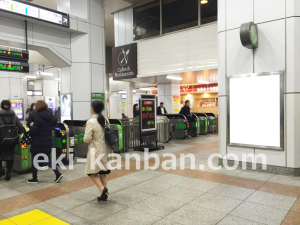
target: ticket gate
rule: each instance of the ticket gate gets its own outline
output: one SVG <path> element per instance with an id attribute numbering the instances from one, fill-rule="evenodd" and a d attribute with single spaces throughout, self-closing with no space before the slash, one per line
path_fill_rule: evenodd
<path id="1" fill-rule="evenodd" d="M 74 148 L 74 153 L 76 157 L 80 157 L 85 158 L 87 157 L 88 144 L 84 142 L 85 126 L 87 121 L 83 120 L 65 120 L 64 123 L 67 124 L 70 130 L 71 131 L 72 131 L 74 135 L 70 137 L 70 142 L 71 148 Z"/>
<path id="2" fill-rule="evenodd" d="M 187 118 L 189 122 L 190 126 L 190 130 L 189 128 L 188 132 L 191 137 L 197 137 L 198 133 L 198 117 L 194 114 L 190 114 L 192 115 L 187 117 Z"/>
<path id="3" fill-rule="evenodd" d="M 14 150 L 15 154 L 15 160 L 13 166 L 13 171 L 20 173 L 23 172 L 30 170 L 31 166 L 31 161 L 30 144 L 31 140 L 27 140 L 27 133 L 29 132 L 29 128 L 25 125 L 24 126 L 26 133 L 21 134 L 20 137 L 20 143 L 17 144 Z"/>
<path id="4" fill-rule="evenodd" d="M 157 118 L 157 139 L 159 143 L 167 143 L 171 139 L 170 135 L 172 131 L 173 127 L 170 123 L 169 119 L 164 115 L 158 115 Z"/>
<path id="5" fill-rule="evenodd" d="M 119 141 L 118 142 L 113 148 L 113 149 L 115 152 L 119 152 L 123 151 L 123 124 L 121 120 L 117 119 L 109 119 L 110 126 L 111 128 L 117 136 Z"/>
<path id="6" fill-rule="evenodd" d="M 175 128 L 174 132 L 171 133 L 172 138 L 175 139 L 183 139 L 187 137 L 187 133 L 190 125 L 188 122 L 187 118 L 183 115 L 177 114 L 167 114 L 169 115 L 164 115 L 168 118 L 170 122 Z"/>
<path id="7" fill-rule="evenodd" d="M 62 162 L 64 163 L 68 163 L 70 158 L 70 154 L 74 154 L 74 152 L 70 152 L 70 131 L 68 125 L 65 123 L 57 123 L 54 128 L 53 132 L 54 140 L 54 145 L 53 145 L 56 149 L 56 158 L 58 158 L 62 155 L 64 155 Z"/>
<path id="8" fill-rule="evenodd" d="M 208 131 L 208 118 L 206 114 L 204 113 L 195 113 L 195 116 L 196 114 L 199 120 L 199 123 L 200 135 L 206 135 Z"/>
<path id="9" fill-rule="evenodd" d="M 208 118 L 208 133 L 214 133 L 215 129 L 215 114 L 211 113 L 206 113 L 206 114 Z"/>

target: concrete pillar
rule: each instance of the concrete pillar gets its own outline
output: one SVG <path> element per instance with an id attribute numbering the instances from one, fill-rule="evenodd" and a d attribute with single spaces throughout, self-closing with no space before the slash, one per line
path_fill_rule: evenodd
<path id="1" fill-rule="evenodd" d="M 127 110 L 126 108 L 127 113 L 125 114 L 129 117 L 127 118 L 133 118 L 133 83 L 131 82 L 127 82 L 126 85 L 126 106 Z"/>
<path id="2" fill-rule="evenodd" d="M 168 83 L 166 84 L 159 84 L 157 85 L 158 91 L 158 105 L 160 102 L 164 102 L 164 105 L 166 109 L 169 114 L 173 113 L 173 96 L 179 96 L 180 99 L 180 84 L 178 83 Z"/>

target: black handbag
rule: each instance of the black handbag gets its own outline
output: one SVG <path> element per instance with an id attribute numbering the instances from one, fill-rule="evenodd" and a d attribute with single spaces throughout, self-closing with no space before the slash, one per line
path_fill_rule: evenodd
<path id="1" fill-rule="evenodd" d="M 105 139 L 107 143 L 110 147 L 114 147 L 118 142 L 118 137 L 114 131 L 110 128 L 110 124 L 108 120 L 106 119 L 105 135 Z"/>

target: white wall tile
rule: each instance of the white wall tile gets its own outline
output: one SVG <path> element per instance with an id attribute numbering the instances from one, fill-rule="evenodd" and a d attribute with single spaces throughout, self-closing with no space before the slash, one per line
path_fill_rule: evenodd
<path id="1" fill-rule="evenodd" d="M 78 30 L 78 20 L 74 18 L 70 17 L 69 16 L 70 29 L 74 30 Z"/>
<path id="2" fill-rule="evenodd" d="M 223 0 L 219 1 L 218 2 L 218 32 L 226 30 L 226 2 L 225 0 L 221 1 Z"/>
<path id="3" fill-rule="evenodd" d="M 295 168 L 299 168 L 300 166 L 300 137 L 299 139 L 300 133 L 300 120 L 298 119 L 300 112 L 300 94 L 287 94 L 286 97 L 286 139 L 287 161 L 287 167 Z"/>
<path id="4" fill-rule="evenodd" d="M 287 68 L 285 72 L 286 80 L 286 92 L 300 92 L 300 75 L 299 77 L 300 69 L 300 53 L 299 48 L 300 50 L 300 18 L 296 17 L 292 17 L 294 18 L 287 18 L 286 21 L 286 39 L 287 37 L 286 46 L 286 68 Z"/>
<path id="5" fill-rule="evenodd" d="M 119 16 L 118 14 L 119 21 L 118 19 L 118 27 L 119 33 L 118 31 L 119 37 L 118 37 L 119 39 L 119 45 L 121 46 L 126 44 L 126 24 L 125 15 L 125 11 L 118 12 Z"/>
<path id="6" fill-rule="evenodd" d="M 69 0 L 57 0 L 57 10 L 61 12 L 63 12 L 69 14 Z"/>
<path id="7" fill-rule="evenodd" d="M 251 157 L 247 157 L 246 159 L 246 155 L 253 154 L 254 154 L 254 148 L 234 147 L 236 146 L 228 146 L 227 149 L 227 154 L 230 154 L 231 153 L 236 155 L 239 159 L 239 161 L 246 162 L 252 162 L 251 159 L 252 161 Z M 243 158 L 243 154 L 245 154 L 244 156 L 244 160 Z M 232 159 L 231 157 L 228 159 Z"/>
<path id="8" fill-rule="evenodd" d="M 91 59 L 92 63 L 103 64 L 105 64 L 105 58 L 103 58 L 103 55 L 105 43 L 103 39 L 104 37 L 103 32 L 104 34 L 104 28 L 91 24 L 90 27 L 91 27 L 91 31 L 90 35 L 91 39 Z"/>
<path id="9" fill-rule="evenodd" d="M 277 20 L 279 21 L 274 21 L 266 23 L 260 24 L 258 26 L 258 47 L 255 51 L 254 58 L 254 73 L 273 71 L 280 70 L 285 70 L 285 20 Z"/>
<path id="10" fill-rule="evenodd" d="M 83 33 L 88 33 L 89 29 L 89 24 L 86 22 L 85 22 L 78 20 L 78 31 L 85 32 Z"/>
<path id="11" fill-rule="evenodd" d="M 259 23 L 268 21 L 280 19 L 285 18 L 285 1 L 283 0 L 254 0 L 254 21 L 255 23 Z"/>
<path id="12" fill-rule="evenodd" d="M 70 93 L 71 91 L 71 80 L 70 67 L 64 67 L 66 68 L 61 68 L 61 92 L 64 93 Z"/>
<path id="13" fill-rule="evenodd" d="M 227 71 L 226 76 L 233 75 L 242 74 L 253 73 L 253 51 L 242 46 L 240 39 L 240 37 L 239 30 L 235 29 L 236 30 L 227 31 L 226 34 L 227 35 L 226 40 L 226 47 Z"/>
<path id="14" fill-rule="evenodd" d="M 90 0 L 89 3 L 90 1 L 89 8 L 90 6 L 89 14 L 90 20 L 89 18 L 90 23 L 94 24 L 95 25 L 100 26 L 104 28 L 104 8 L 103 4 L 104 4 L 102 0 Z"/>
<path id="15" fill-rule="evenodd" d="M 10 79 L 10 84 L 9 82 L 10 88 L 10 97 L 13 98 L 22 98 L 22 92 L 21 83 L 21 79 L 11 78 Z"/>
<path id="16" fill-rule="evenodd" d="M 172 113 L 173 99 L 173 95 L 165 95 L 164 98 L 165 96 L 164 103 L 164 107 L 166 108 L 167 112 Z"/>
<path id="17" fill-rule="evenodd" d="M 71 49 L 69 48 L 65 48 L 54 46 L 53 45 L 53 49 L 54 49 L 56 54 L 57 54 L 61 57 L 62 57 L 70 63 L 71 63 L 72 59 L 71 58 Z"/>
<path id="18" fill-rule="evenodd" d="M 2 100 L 7 99 L 11 98 L 10 97 L 10 83 L 9 79 L 11 78 L 6 78 L 0 77 L 0 97 Z"/>
<path id="19" fill-rule="evenodd" d="M 10 76 L 10 72 L 0 71 L 0 78 L 9 78 Z"/>
<path id="20" fill-rule="evenodd" d="M 126 44 L 131 44 L 133 41 L 133 28 L 132 24 L 133 18 L 133 9 L 131 8 L 126 10 L 125 11 L 126 30 L 126 35 L 125 33 L 126 39 Z"/>
<path id="21" fill-rule="evenodd" d="M 219 139 L 219 152 L 223 158 L 226 155 L 227 151 L 227 110 L 227 97 L 225 96 L 221 96 L 223 97 L 219 97 L 218 117 L 218 125 L 219 133 L 218 131 Z"/>
<path id="22" fill-rule="evenodd" d="M 114 31 L 115 47 L 116 47 L 120 46 L 119 37 L 119 15 L 117 12 L 114 16 Z"/>
<path id="23" fill-rule="evenodd" d="M 21 77 L 21 73 L 15 72 L 9 72 L 10 79 L 11 78 L 15 78 L 20 79 Z"/>
<path id="24" fill-rule="evenodd" d="M 90 119 L 91 115 L 90 112 L 91 102 L 73 102 L 73 120 L 86 120 Z"/>
<path id="25" fill-rule="evenodd" d="M 226 32 L 222 32 L 218 34 L 218 94 L 219 96 L 224 95 L 226 95 L 227 91 L 226 86 Z"/>
<path id="26" fill-rule="evenodd" d="M 90 101 L 91 99 L 91 64 L 89 63 L 74 63 L 71 67 L 71 91 L 73 94 L 73 100 L 76 101 Z"/>
<path id="27" fill-rule="evenodd" d="M 172 85 L 170 82 L 169 84 L 165 84 L 164 94 L 165 93 L 164 95 L 166 96 L 167 95 L 172 95 Z"/>
<path id="28" fill-rule="evenodd" d="M 104 65 L 94 64 L 92 64 L 92 81 L 91 79 L 92 85 L 92 92 L 105 93 L 106 88 L 105 85 L 105 80 Z"/>
<path id="29" fill-rule="evenodd" d="M 72 34 L 71 44 L 72 50 L 71 49 L 72 62 L 90 62 L 90 43 L 89 34 Z"/>
<path id="30" fill-rule="evenodd" d="M 84 19 L 88 19 L 88 0 L 71 0 L 69 1 L 70 7 L 70 14 Z"/>
<path id="31" fill-rule="evenodd" d="M 286 17 L 299 16 L 300 16 L 300 1 L 298 0 L 286 0 Z"/>
<path id="32" fill-rule="evenodd" d="M 253 21 L 253 0 L 226 0 L 226 28 L 227 30 L 231 29 L 238 28 L 244 23 Z"/>
<path id="33" fill-rule="evenodd" d="M 157 86 L 158 96 L 164 96 L 165 94 L 165 84 L 158 84 Z"/>
<path id="34" fill-rule="evenodd" d="M 285 151 L 275 151 L 269 150 L 255 149 L 255 154 L 256 156 L 260 154 L 265 154 L 267 161 L 267 165 L 271 165 L 278 166 L 286 167 L 286 158 Z M 262 164 L 262 158 L 257 158 L 256 163 Z"/>

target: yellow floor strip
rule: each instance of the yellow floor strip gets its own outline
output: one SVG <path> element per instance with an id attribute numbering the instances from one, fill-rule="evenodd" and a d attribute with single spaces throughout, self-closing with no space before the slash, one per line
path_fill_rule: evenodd
<path id="1" fill-rule="evenodd" d="M 1 221 L 0 220 L 0 225 L 32 225 L 30 224 L 39 225 L 69 225 L 69 224 L 58 219 L 40 210 L 36 209 L 37 210 L 30 211 L 26 213 Z"/>

